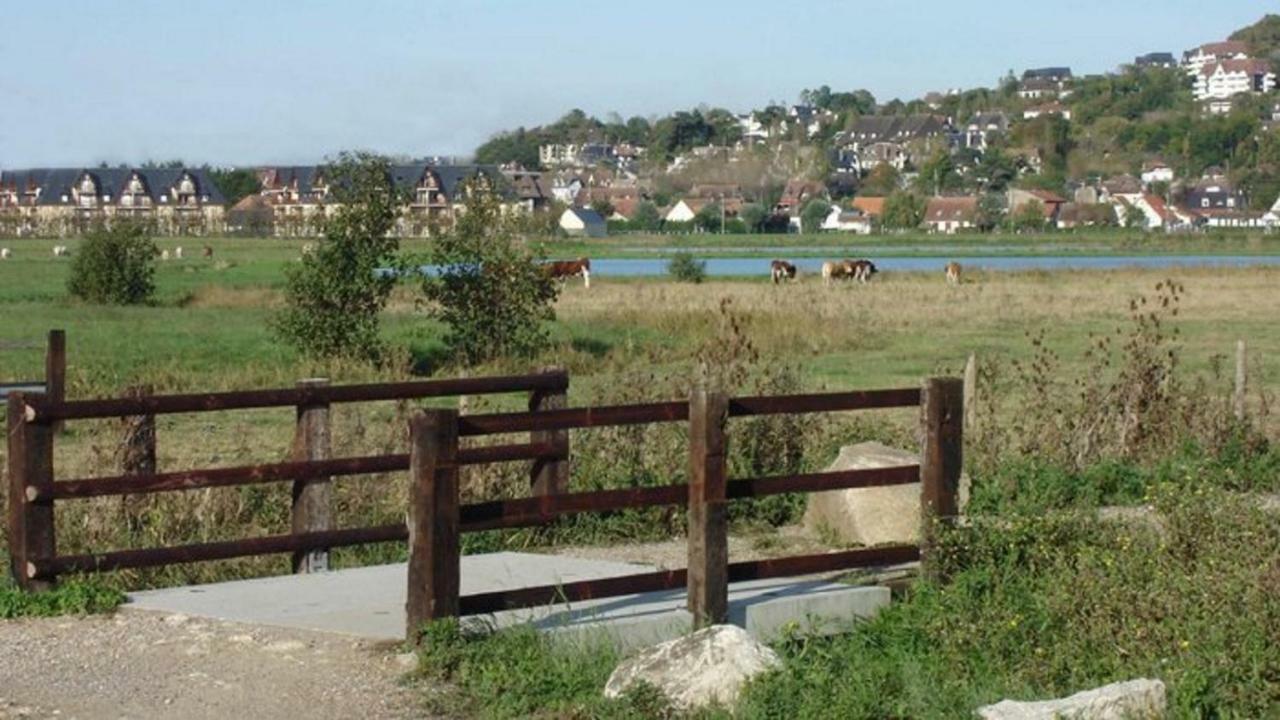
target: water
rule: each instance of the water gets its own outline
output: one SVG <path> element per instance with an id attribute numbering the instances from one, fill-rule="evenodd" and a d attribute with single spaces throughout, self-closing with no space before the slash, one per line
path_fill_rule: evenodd
<path id="1" fill-rule="evenodd" d="M 1280 266 L 1280 256 L 1179 255 L 1175 256 L 1037 256 L 1015 257 L 977 257 L 961 258 L 960 263 L 966 269 L 978 269 L 995 271 L 1140 268 L 1218 267 L 1231 268 L 1255 266 Z M 634 277 L 666 275 L 667 260 L 662 258 L 644 259 L 591 259 L 592 276 Z M 738 258 L 709 256 L 699 258 L 706 262 L 708 276 L 768 276 L 770 268 L 770 258 Z M 943 272 L 949 258 L 896 257 L 888 256 L 871 258 L 880 272 Z M 819 274 L 823 258 L 800 258 L 792 261 L 802 273 Z"/>

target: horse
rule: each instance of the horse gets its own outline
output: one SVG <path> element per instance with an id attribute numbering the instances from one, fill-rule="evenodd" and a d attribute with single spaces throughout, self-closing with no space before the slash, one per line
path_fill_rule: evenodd
<path id="1" fill-rule="evenodd" d="M 797 277 L 797 269 L 795 265 L 783 260 L 776 259 L 771 261 L 771 268 L 770 270 L 772 282 L 776 285 L 783 279 L 795 281 Z"/>
<path id="2" fill-rule="evenodd" d="M 551 261 L 543 265 L 544 270 L 550 278 L 565 281 L 570 278 L 581 275 L 584 280 L 584 288 L 590 289 L 590 260 L 584 256 L 576 260 L 562 261 Z"/>
<path id="3" fill-rule="evenodd" d="M 6 260 L 11 258 L 12 254 L 10 248 L 4 247 L 0 249 L 0 260 Z"/>
<path id="4" fill-rule="evenodd" d="M 876 274 L 878 271 L 874 263 L 866 259 L 860 259 L 852 261 L 844 261 L 851 272 L 852 277 L 859 282 L 864 284 L 870 281 L 872 275 Z"/>
<path id="5" fill-rule="evenodd" d="M 174 258 L 180 260 L 183 258 L 183 248 L 180 246 L 175 248 L 174 254 Z"/>
<path id="6" fill-rule="evenodd" d="M 53 247 L 53 253 L 54 257 L 66 257 L 70 255 L 70 252 L 68 247 L 64 245 L 58 245 Z"/>
<path id="7" fill-rule="evenodd" d="M 202 256 L 205 258 L 213 258 L 213 250 L 212 246 L 208 245 L 203 245 Z"/>
<path id="8" fill-rule="evenodd" d="M 957 285 L 961 283 L 961 266 L 958 262 L 952 261 L 947 263 L 945 270 L 946 279 L 949 285 Z"/>

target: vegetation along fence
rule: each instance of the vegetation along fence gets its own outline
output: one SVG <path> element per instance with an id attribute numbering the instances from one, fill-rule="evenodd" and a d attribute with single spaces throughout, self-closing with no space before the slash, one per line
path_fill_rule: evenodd
<path id="1" fill-rule="evenodd" d="M 367 543 L 409 541 L 407 632 L 412 639 L 421 623 L 430 619 L 687 587 L 690 609 L 699 625 L 725 618 L 729 582 L 817 573 L 927 559 L 935 518 L 954 517 L 961 464 L 962 381 L 936 377 L 915 388 L 778 396 L 733 397 L 696 390 L 687 401 L 575 408 L 564 407 L 569 377 L 555 369 L 532 375 L 349 386 L 304 383 L 294 389 L 59 402 L 40 394 L 16 394 L 8 407 L 10 504 L 9 537 L 13 574 L 25 589 L 49 588 L 59 575 L 291 552 L 296 573 L 326 568 L 329 548 Z M 628 576 L 460 596 L 461 533 L 545 525 L 567 515 L 654 506 L 686 506 L 689 567 Z M 283 406 L 298 407 L 293 461 L 252 466 L 55 481 L 53 474 L 53 423 L 73 420 Z M 54 502 L 92 497 L 278 482 L 293 482 L 292 531 L 287 534 L 238 540 L 65 556 L 57 555 L 54 533 Z M 923 545 L 895 545 L 745 562 L 729 562 L 727 547 L 728 501 L 778 494 L 905 484 L 921 482 Z M 727 478 L 726 433 L 728 420 L 738 417 L 919 406 L 922 435 L 921 461 L 907 466 L 739 479 Z M 568 493 L 569 430 L 669 422 L 688 422 L 688 484 Z M 330 459 L 328 407 L 332 403 L 529 391 L 529 412 L 461 415 L 454 409 L 421 411 L 410 420 L 410 453 Z M 407 524 L 333 529 L 328 501 L 331 477 L 405 470 L 410 472 L 410 505 Z M 468 465 L 531 460 L 532 497 L 461 505 L 458 468 Z M 460 438 L 529 432 L 529 443 L 460 447 Z"/>

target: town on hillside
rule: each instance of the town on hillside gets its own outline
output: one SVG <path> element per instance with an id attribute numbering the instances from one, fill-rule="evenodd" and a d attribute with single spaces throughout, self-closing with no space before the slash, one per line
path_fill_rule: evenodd
<path id="1" fill-rule="evenodd" d="M 1206 228 L 1280 228 L 1280 95 L 1276 91 L 1278 16 L 1268 16 L 1255 25 L 1181 53 L 1148 52 L 1108 74 L 1076 76 L 1069 67 L 1042 67 L 1009 74 L 993 87 L 932 92 L 911 101 L 878 102 L 869 91 L 805 90 L 796 105 L 774 105 L 737 114 L 717 108 L 682 111 L 657 119 L 613 117 L 603 121 L 575 109 L 551 125 L 498 133 L 467 162 L 444 158 L 396 159 L 389 169 L 406 202 L 396 230 L 406 237 L 428 237 L 465 210 L 469 187 L 478 182 L 498 196 L 506 208 L 539 216 L 546 231 L 595 237 L 631 231 L 748 233 L 833 231 L 862 234 L 922 229 L 936 233 L 1065 230 L 1114 226 L 1188 233 Z M 65 237 L 105 219 L 144 218 L 171 235 L 311 236 L 334 207 L 323 166 L 209 168 L 174 162 L 134 167 L 0 169 L 0 235 Z"/>

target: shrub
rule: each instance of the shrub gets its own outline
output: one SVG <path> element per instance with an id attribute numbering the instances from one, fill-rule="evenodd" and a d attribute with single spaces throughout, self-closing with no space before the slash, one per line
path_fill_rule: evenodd
<path id="1" fill-rule="evenodd" d="M 668 273 L 680 282 L 702 283 L 706 276 L 706 262 L 698 259 L 691 253 L 682 251 L 674 254 L 669 261 L 667 267 Z"/>
<path id="2" fill-rule="evenodd" d="M 100 226 L 89 233 L 73 258 L 68 285 L 69 292 L 74 296 L 93 303 L 129 305 L 147 303 L 154 294 L 155 258 L 158 252 L 146 226 L 138 223 L 118 222 L 108 226 Z"/>
<path id="3" fill-rule="evenodd" d="M 385 271 L 392 263 L 400 242 L 390 234 L 395 225 L 400 203 L 387 160 L 370 154 L 344 154 L 323 170 L 338 208 L 337 212 L 323 221 L 323 237 L 314 251 L 303 255 L 300 263 L 286 268 L 285 307 L 272 321 L 280 337 L 308 356 L 322 358 L 348 358 L 377 362 L 383 356 L 383 346 L 379 336 L 379 316 L 397 280 L 394 273 Z"/>
<path id="4" fill-rule="evenodd" d="M 422 289 L 431 306 L 430 313 L 449 327 L 443 341 L 456 359 L 467 364 L 475 364 L 502 357 L 534 355 L 549 343 L 547 324 L 554 319 L 553 303 L 558 293 L 558 286 L 541 265 L 540 260 L 528 247 L 516 242 L 510 218 L 504 217 L 497 200 L 478 177 L 465 189 L 470 195 L 467 212 L 458 219 L 453 229 L 432 243 L 427 262 L 436 268 L 436 273 L 424 276 Z"/>

